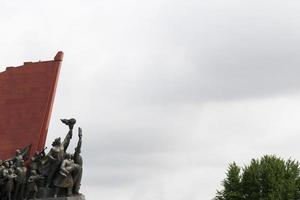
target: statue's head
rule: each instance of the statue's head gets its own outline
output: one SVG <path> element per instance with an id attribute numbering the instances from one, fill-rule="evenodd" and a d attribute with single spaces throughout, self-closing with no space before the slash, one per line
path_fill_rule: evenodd
<path id="1" fill-rule="evenodd" d="M 21 166 L 25 166 L 25 163 L 23 159 L 21 159 L 20 162 L 19 166 L 20 165 Z"/>
<path id="2" fill-rule="evenodd" d="M 65 159 L 72 159 L 73 158 L 72 154 L 68 153 L 65 153 Z"/>
<path id="3" fill-rule="evenodd" d="M 59 138 L 61 137 L 57 138 L 53 141 L 52 146 L 57 146 L 61 145 L 61 138 Z"/>
<path id="4" fill-rule="evenodd" d="M 10 165 L 9 161 L 5 161 L 4 164 L 5 167 L 8 168 L 10 167 Z"/>
<path id="5" fill-rule="evenodd" d="M 21 152 L 18 148 L 16 151 L 16 156 L 20 155 L 21 153 Z"/>

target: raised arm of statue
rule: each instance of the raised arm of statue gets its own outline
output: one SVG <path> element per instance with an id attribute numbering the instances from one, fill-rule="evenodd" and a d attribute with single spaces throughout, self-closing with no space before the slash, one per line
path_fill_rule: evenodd
<path id="1" fill-rule="evenodd" d="M 67 134 L 62 143 L 63 147 L 64 147 L 64 151 L 66 151 L 70 143 L 70 141 L 72 137 L 72 130 L 69 130 L 68 134 Z"/>
<path id="2" fill-rule="evenodd" d="M 78 131 L 78 139 L 79 137 L 77 145 L 75 149 L 75 153 L 74 156 L 76 156 L 80 154 L 81 153 L 82 139 L 82 130 L 79 126 Z"/>

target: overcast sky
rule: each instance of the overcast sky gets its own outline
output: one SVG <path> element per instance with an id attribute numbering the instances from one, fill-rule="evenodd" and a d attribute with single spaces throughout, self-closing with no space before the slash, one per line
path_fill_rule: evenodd
<path id="1" fill-rule="evenodd" d="M 228 163 L 235 161 L 242 166 L 254 158 L 267 154 L 275 154 L 284 158 L 300 158 L 300 2 L 296 0 L 192 0 L 188 1 L 170 0 L 118 0 L 75 0 L 69 1 L 55 0 L 47 1 L 29 0 L 25 1 L 3 0 L 0 3 L 0 70 L 4 70 L 6 66 L 19 66 L 25 61 L 52 60 L 57 51 L 61 50 L 65 53 L 47 141 L 48 147 L 56 136 L 65 136 L 67 129 L 59 122 L 60 118 L 75 117 L 83 130 L 84 181 L 82 190 L 89 200 L 196 200 L 213 199 L 216 189 L 220 189 Z M 77 141 L 75 136 L 70 149 L 72 152 Z"/>

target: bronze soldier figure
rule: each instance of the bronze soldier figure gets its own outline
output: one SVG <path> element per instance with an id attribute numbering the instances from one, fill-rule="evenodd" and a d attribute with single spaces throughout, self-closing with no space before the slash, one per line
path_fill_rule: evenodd
<path id="1" fill-rule="evenodd" d="M 36 196 L 38 191 L 37 182 L 42 179 L 44 179 L 41 175 L 37 174 L 38 173 L 34 170 L 31 170 L 30 173 L 29 177 L 27 181 L 25 196 L 25 199 L 32 199 L 30 198 L 36 199 Z"/>
<path id="2" fill-rule="evenodd" d="M 6 163 L 5 166 L 6 167 L 3 172 L 4 179 L 5 181 L 4 192 L 4 196 L 7 200 L 11 200 L 12 193 L 14 189 L 14 179 L 17 177 L 16 174 L 13 173 L 13 168 L 9 166 L 9 162 L 4 162 Z"/>
<path id="3" fill-rule="evenodd" d="M 17 177 L 15 178 L 15 182 L 14 199 L 17 200 L 23 200 L 24 196 L 25 189 L 27 177 L 27 169 L 24 164 L 24 160 L 20 160 L 20 162 L 17 166 L 15 173 Z"/>
<path id="4" fill-rule="evenodd" d="M 22 156 L 21 150 L 17 149 L 16 151 L 15 158 L 12 160 L 11 161 L 15 164 L 15 168 L 17 166 L 19 166 L 23 159 L 23 154 Z"/>
<path id="5" fill-rule="evenodd" d="M 45 148 L 41 151 L 36 151 L 34 155 L 31 157 L 30 162 L 31 160 L 30 165 L 30 170 L 35 170 L 39 173 L 42 173 L 43 164 L 45 163 L 43 163 L 45 156 L 46 156 L 45 151 L 47 148 L 47 147 Z"/>

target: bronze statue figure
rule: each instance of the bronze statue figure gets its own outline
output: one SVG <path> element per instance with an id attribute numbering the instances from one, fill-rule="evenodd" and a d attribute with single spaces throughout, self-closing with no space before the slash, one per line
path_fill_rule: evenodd
<path id="1" fill-rule="evenodd" d="M 36 199 L 37 194 L 38 190 L 37 182 L 40 180 L 44 179 L 45 178 L 38 174 L 37 174 L 36 170 L 32 170 L 31 169 L 30 174 L 27 181 L 25 197 L 26 200 L 30 198 Z"/>
<path id="2" fill-rule="evenodd" d="M 64 188 L 67 189 L 67 196 L 71 196 L 72 194 L 72 190 L 74 183 L 73 177 L 72 174 L 73 173 L 75 169 L 77 164 L 74 163 L 74 160 L 73 160 L 71 155 L 66 153 L 65 158 L 61 164 L 60 169 L 53 181 L 54 187 L 55 185 L 54 197 L 57 197 L 57 195 L 59 191 L 60 188 Z"/>
<path id="3" fill-rule="evenodd" d="M 73 127 L 76 122 L 76 120 L 64 120 L 66 119 L 62 120 L 63 123 L 69 126 L 69 131 L 65 138 L 63 142 L 62 143 L 60 138 L 56 138 L 52 144 L 52 147 L 46 157 L 48 158 L 48 167 L 49 167 L 47 171 L 47 186 L 48 188 L 51 184 L 56 172 L 57 172 L 63 159 L 64 159 L 65 153 L 70 143 L 72 136 Z"/>
<path id="4" fill-rule="evenodd" d="M 3 172 L 3 176 L 5 181 L 4 188 L 4 196 L 7 200 L 11 200 L 13 189 L 14 191 L 14 180 L 17 176 L 14 172 L 12 166 L 10 166 L 9 162 L 5 162 L 5 168 Z"/>
<path id="5" fill-rule="evenodd" d="M 16 186 L 14 192 L 14 199 L 16 200 L 20 200 L 24 199 L 24 195 L 27 178 L 26 176 L 27 174 L 27 169 L 24 164 L 24 160 L 20 160 L 15 171 L 16 176 L 15 181 Z"/>

